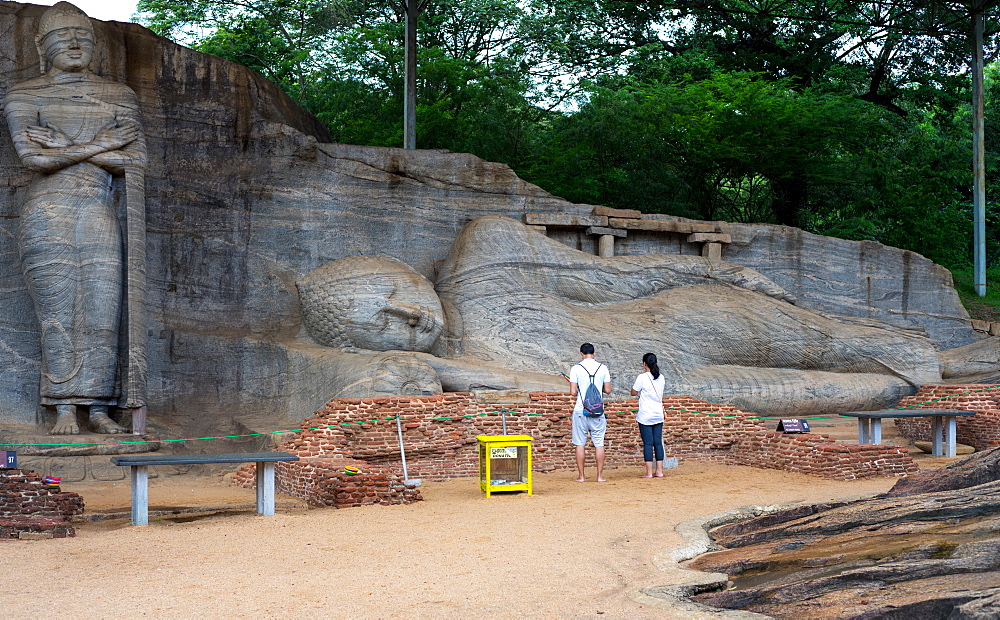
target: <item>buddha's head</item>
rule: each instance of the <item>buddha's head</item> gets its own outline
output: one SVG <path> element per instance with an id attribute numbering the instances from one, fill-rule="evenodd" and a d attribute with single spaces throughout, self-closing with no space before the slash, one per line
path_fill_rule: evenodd
<path id="1" fill-rule="evenodd" d="M 430 352 L 444 329 L 444 313 L 439 299 L 430 281 L 400 261 L 386 256 L 354 256 L 326 263 L 297 282 L 307 331 L 316 341 L 327 346 L 384 351 L 401 350 Z"/>
<path id="2" fill-rule="evenodd" d="M 47 73 L 53 69 L 61 72 L 74 73 L 88 70 L 94 54 L 94 30 L 90 18 L 77 7 L 67 2 L 60 2 L 45 11 L 39 21 L 35 41 L 41 64 L 42 73 Z"/>

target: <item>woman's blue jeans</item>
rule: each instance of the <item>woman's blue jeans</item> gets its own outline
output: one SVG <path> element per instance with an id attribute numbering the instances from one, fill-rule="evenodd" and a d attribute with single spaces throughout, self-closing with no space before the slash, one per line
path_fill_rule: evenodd
<path id="1" fill-rule="evenodd" d="M 655 451 L 655 460 L 658 462 L 664 460 L 664 449 L 662 439 L 662 423 L 651 425 L 647 425 L 639 423 L 638 425 L 643 445 L 643 451 L 644 461 L 651 462 L 654 460 L 654 449 Z"/>

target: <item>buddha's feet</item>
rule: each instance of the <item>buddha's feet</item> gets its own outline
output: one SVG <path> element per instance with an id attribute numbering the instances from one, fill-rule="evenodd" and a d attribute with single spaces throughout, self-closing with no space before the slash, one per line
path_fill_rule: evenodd
<path id="1" fill-rule="evenodd" d="M 54 425 L 51 430 L 51 434 L 56 435 L 75 435 L 80 433 L 80 429 L 76 417 L 76 411 L 74 406 L 70 405 L 61 405 L 57 407 L 57 418 Z"/>
<path id="2" fill-rule="evenodd" d="M 110 418 L 105 408 L 92 407 L 89 418 L 90 427 L 93 432 L 104 434 L 116 434 L 127 433 L 126 429 L 115 422 Z"/>

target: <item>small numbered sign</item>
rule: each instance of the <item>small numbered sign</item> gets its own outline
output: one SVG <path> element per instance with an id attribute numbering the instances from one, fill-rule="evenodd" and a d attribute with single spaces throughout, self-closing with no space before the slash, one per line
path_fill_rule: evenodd
<path id="1" fill-rule="evenodd" d="M 0 465 L 0 469 L 17 469 L 17 453 L 13 451 L 0 451 Z"/>

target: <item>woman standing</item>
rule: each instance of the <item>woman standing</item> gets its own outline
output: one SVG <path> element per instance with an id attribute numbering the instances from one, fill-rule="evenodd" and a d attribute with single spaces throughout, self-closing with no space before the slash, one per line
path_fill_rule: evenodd
<path id="1" fill-rule="evenodd" d="M 658 367 L 656 354 L 646 353 L 642 359 L 644 373 L 637 376 L 631 390 L 631 396 L 638 396 L 638 410 L 636 418 L 642 440 L 646 473 L 642 478 L 663 477 L 663 470 L 664 451 L 662 439 L 662 429 L 664 418 L 664 411 L 662 400 L 665 381 Z M 656 462 L 655 473 L 653 467 L 654 453 Z"/>

